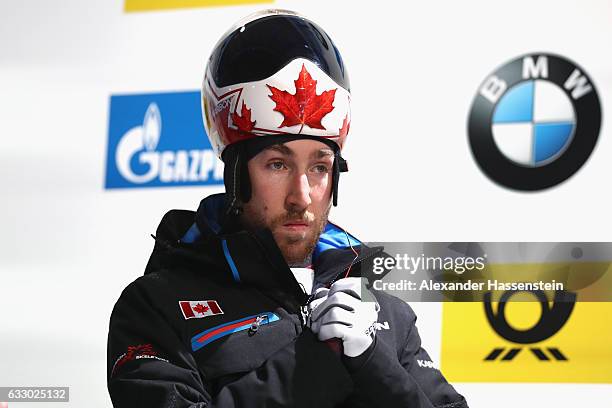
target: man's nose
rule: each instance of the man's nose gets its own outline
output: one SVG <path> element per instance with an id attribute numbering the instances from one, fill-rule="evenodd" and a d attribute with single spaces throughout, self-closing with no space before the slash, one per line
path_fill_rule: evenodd
<path id="1" fill-rule="evenodd" d="M 298 173 L 293 176 L 290 184 L 286 202 L 289 209 L 296 211 L 301 211 L 307 208 L 312 202 L 310 195 L 311 189 L 307 175 L 304 173 Z"/>

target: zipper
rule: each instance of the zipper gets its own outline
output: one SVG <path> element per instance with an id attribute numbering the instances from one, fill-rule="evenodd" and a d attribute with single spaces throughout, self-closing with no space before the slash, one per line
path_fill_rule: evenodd
<path id="1" fill-rule="evenodd" d="M 340 273 L 331 281 L 329 285 L 333 284 L 337 279 L 338 281 L 338 277 L 344 274 L 346 274 L 347 271 L 354 266 L 359 264 L 366 260 L 367 260 L 384 251 L 381 249 L 377 249 L 379 250 L 374 251 L 370 254 L 369 255 L 364 257 L 358 261 L 350 264 Z"/>
<path id="2" fill-rule="evenodd" d="M 330 281 L 326 284 L 323 286 L 329 288 L 334 283 L 342 276 L 345 275 L 348 270 L 353 267 L 357 265 L 358 265 L 364 261 L 369 259 L 383 252 L 382 248 L 377 250 L 378 251 L 373 251 L 372 253 L 353 263 L 354 262 L 351 263 L 347 266 L 340 272 Z M 312 293 L 308 299 L 307 304 L 312 298 L 313 294 Z"/>
<path id="3" fill-rule="evenodd" d="M 324 287 L 328 288 L 343 275 L 351 268 L 361 263 L 366 260 L 371 258 L 380 253 L 384 251 L 380 249 L 364 257 L 356 262 L 352 262 L 340 272 L 330 281 L 326 284 L 324 284 Z M 307 325 L 309 317 L 308 309 L 308 305 L 314 296 L 313 292 L 308 298 L 305 305 L 300 305 L 300 312 L 302 320 L 302 328 Z"/>
<path id="4" fill-rule="evenodd" d="M 294 297 L 296 296 L 289 295 L 289 299 L 286 298 L 282 299 L 284 294 L 277 293 L 263 292 L 262 290 L 258 290 L 260 294 L 273 300 L 277 303 L 284 307 L 291 313 L 299 313 L 300 319 L 300 325 L 302 330 L 307 326 L 310 316 L 308 310 L 308 305 L 315 294 L 310 294 L 303 305 Z M 360 264 L 362 262 L 384 251 L 379 249 L 353 263 L 349 264 L 330 281 L 324 286 L 329 288 L 333 283 L 346 273 L 348 269 Z M 257 319 L 252 325 L 252 329 L 249 329 L 249 334 L 255 334 L 262 322 L 257 323 Z M 297 287 L 301 288 L 291 272 L 291 276 Z"/>
<path id="5" fill-rule="evenodd" d="M 249 336 L 255 335 L 260 328 L 260 326 L 269 324 L 280 320 L 280 317 L 276 314 L 272 312 L 261 312 L 260 314 L 247 317 L 210 328 L 202 332 L 197 334 L 191 338 L 191 348 L 193 352 L 198 350 L 210 343 L 222 337 L 243 331 L 247 331 Z"/>
<path id="6" fill-rule="evenodd" d="M 301 319 L 302 329 L 308 325 L 309 316 L 307 303 L 306 305 L 301 305 L 300 307 L 300 311 Z"/>
<path id="7" fill-rule="evenodd" d="M 268 320 L 268 316 L 266 315 L 259 315 L 261 316 L 257 316 L 256 320 L 252 323 L 249 329 L 249 335 L 253 335 L 256 334 L 261 324 L 266 320 Z"/>

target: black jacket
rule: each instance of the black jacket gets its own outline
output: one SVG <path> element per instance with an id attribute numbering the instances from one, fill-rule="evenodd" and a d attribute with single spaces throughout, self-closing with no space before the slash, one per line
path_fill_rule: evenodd
<path id="1" fill-rule="evenodd" d="M 221 233 L 217 220 L 223 200 L 223 195 L 215 195 L 203 200 L 197 212 L 173 210 L 165 215 L 157 231 L 155 246 L 144 275 L 126 287 L 115 306 L 110 321 L 108 344 L 108 388 L 114 407 L 415 407 L 467 407 L 466 402 L 431 364 L 429 356 L 422 348 L 415 324 L 415 314 L 406 303 L 385 293 L 374 293 L 380 306 L 378 329 L 373 346 L 361 356 L 353 359 L 338 356 L 326 343 L 320 342 L 304 324 L 301 312 L 307 298 L 285 262 L 269 231 Z M 343 274 L 352 262 L 351 275 L 359 275 L 363 260 L 382 253 L 382 248 L 368 248 L 330 222 L 321 237 L 314 254 L 315 288 L 327 284 Z M 348 246 L 349 239 L 359 254 L 357 258 Z"/>

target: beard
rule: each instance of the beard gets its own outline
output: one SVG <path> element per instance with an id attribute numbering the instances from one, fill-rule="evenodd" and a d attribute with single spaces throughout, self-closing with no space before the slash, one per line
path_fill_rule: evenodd
<path id="1" fill-rule="evenodd" d="M 306 210 L 300 211 L 287 211 L 268 220 L 265 219 L 263 214 L 252 210 L 245 204 L 242 216 L 243 225 L 250 229 L 265 228 L 270 230 L 278 247 L 287 263 L 291 267 L 296 267 L 307 266 L 310 262 L 311 256 L 322 232 L 326 226 L 331 205 L 317 218 L 312 212 Z M 284 225 L 285 223 L 307 223 L 307 228 L 303 231 L 287 231 Z"/>

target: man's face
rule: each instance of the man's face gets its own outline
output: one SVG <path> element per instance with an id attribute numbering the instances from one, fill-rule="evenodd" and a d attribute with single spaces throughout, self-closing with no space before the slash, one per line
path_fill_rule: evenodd
<path id="1" fill-rule="evenodd" d="M 243 222 L 247 227 L 254 228 L 269 228 L 288 265 L 301 265 L 312 252 L 325 225 L 330 208 L 330 199 L 332 180 L 333 151 L 325 144 L 314 140 L 304 139 L 271 146 L 260 152 L 247 163 L 252 187 L 252 198 L 244 205 Z"/>

